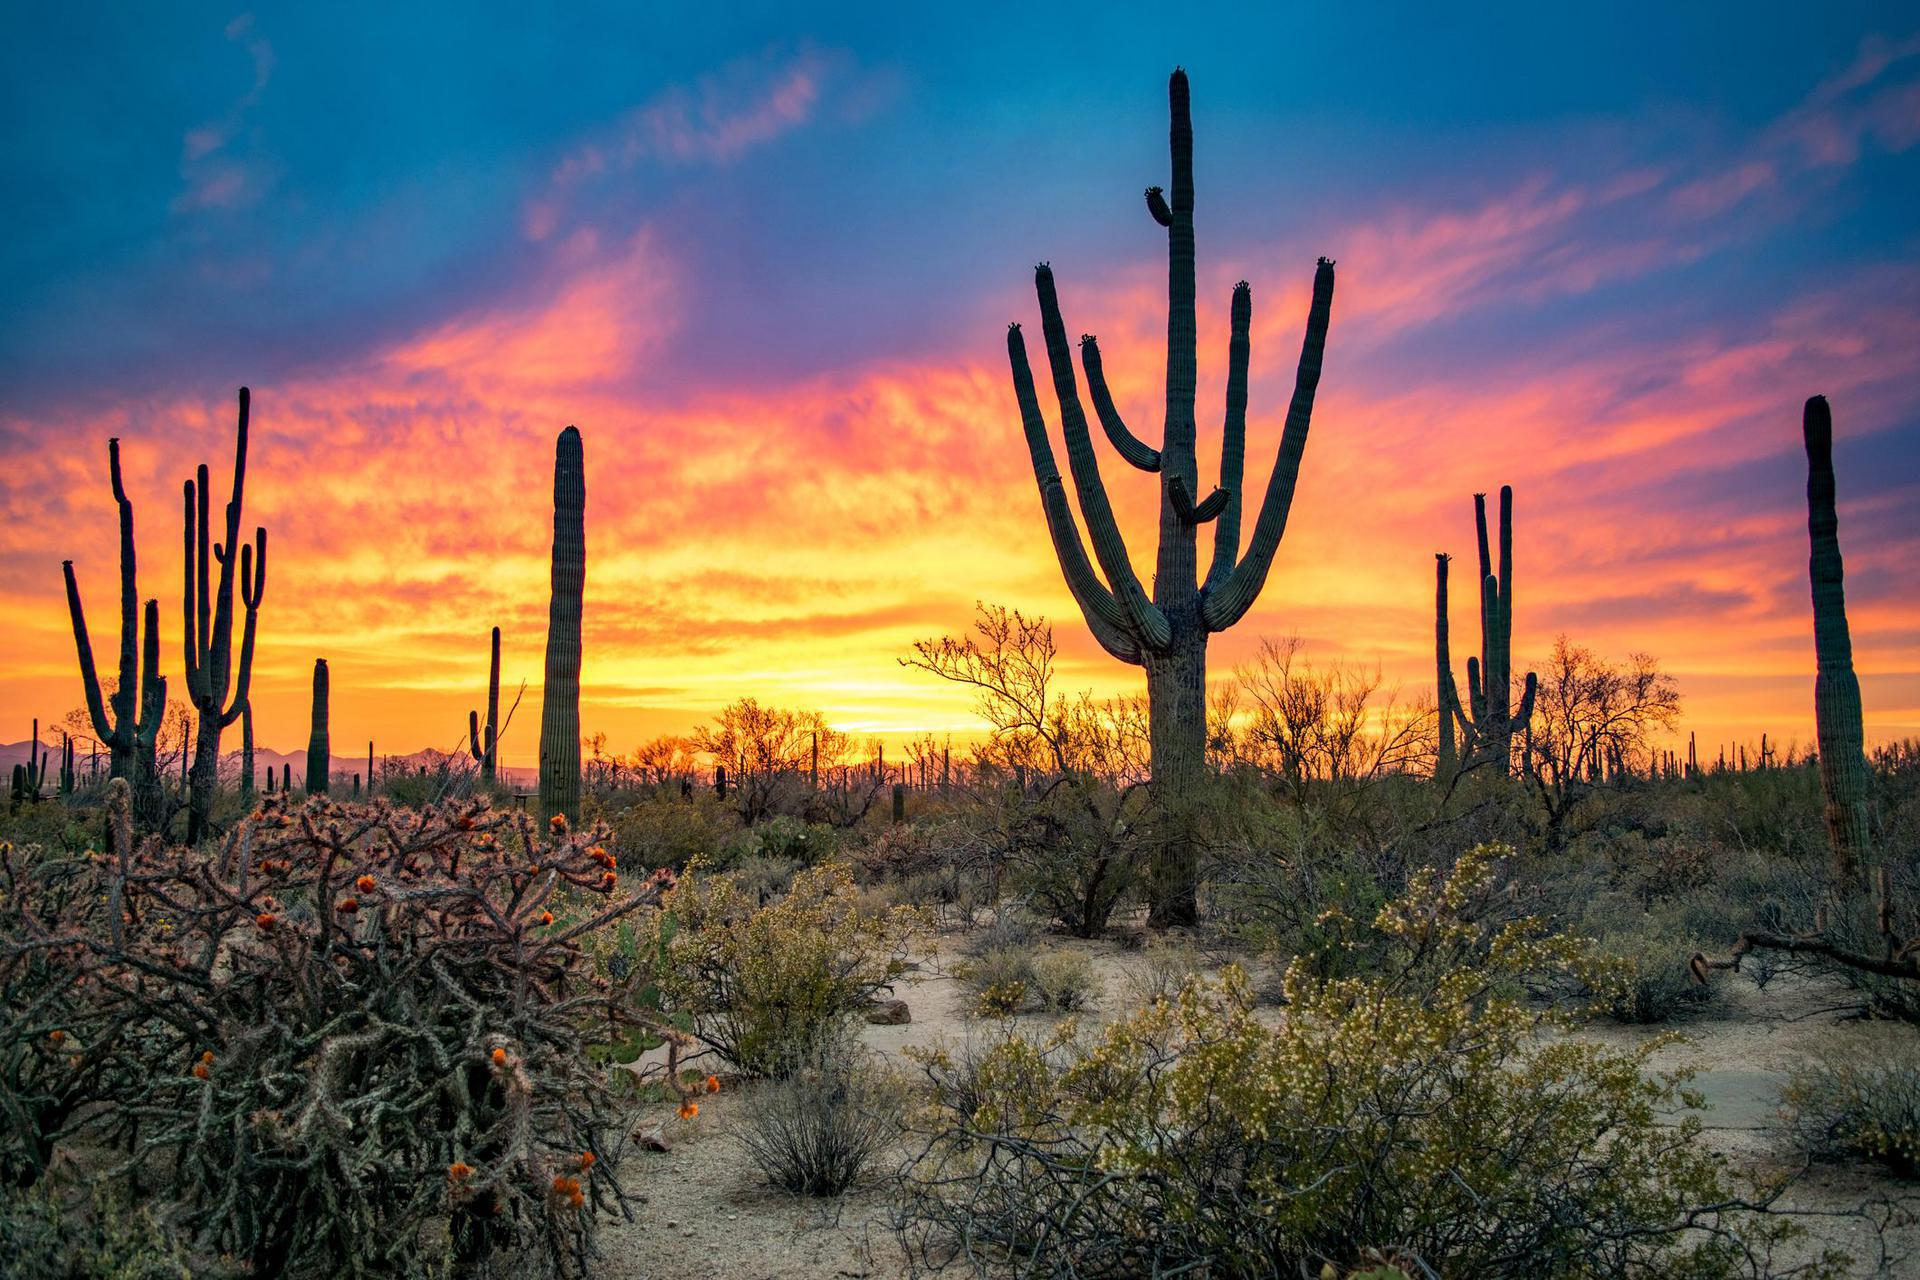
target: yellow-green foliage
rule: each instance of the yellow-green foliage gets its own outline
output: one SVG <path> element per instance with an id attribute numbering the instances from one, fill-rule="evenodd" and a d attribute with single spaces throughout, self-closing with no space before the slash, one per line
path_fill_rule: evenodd
<path id="1" fill-rule="evenodd" d="M 1286 1015 L 1276 1026 L 1258 1017 L 1248 979 L 1236 966 L 1111 1025 L 1083 1044 L 1062 1036 L 1045 1046 L 1011 1035 L 977 1061 L 967 1094 L 973 1114 L 949 1117 L 910 1180 L 909 1211 L 925 1227 L 920 1240 L 1041 1259 L 1042 1273 L 1161 1274 L 1207 1258 L 1209 1276 L 1271 1275 L 1370 1265 L 1369 1249 L 1391 1245 L 1448 1276 L 1709 1276 L 1738 1273 L 1738 1236 L 1780 1236 L 1779 1222 L 1705 1210 L 1683 1236 L 1689 1211 L 1726 1201 L 1735 1189 L 1721 1161 L 1702 1150 L 1697 1120 L 1661 1121 L 1685 1095 L 1683 1075 L 1650 1073 L 1655 1047 L 1619 1051 L 1538 1033 L 1561 1018 L 1527 997 L 1534 983 L 1572 978 L 1607 999 L 1619 973 L 1585 941 L 1552 934 L 1534 919 L 1501 918 L 1492 865 L 1506 850 L 1482 846 L 1381 909 L 1372 924 L 1382 964 L 1360 977 L 1320 978 L 1298 963 L 1285 976 Z"/>
<path id="2" fill-rule="evenodd" d="M 746 1073 L 781 1075 L 812 1051 L 840 1021 L 855 1014 L 904 971 L 907 943 L 924 920 L 910 908 L 870 911 L 846 867 L 828 864 L 799 872 L 785 896 L 763 906 L 730 875 L 707 876 L 692 868 L 667 897 L 664 912 L 650 927 L 658 931 L 669 918 L 675 927 L 658 982 L 666 1009 L 691 1015 L 696 1035 Z"/>

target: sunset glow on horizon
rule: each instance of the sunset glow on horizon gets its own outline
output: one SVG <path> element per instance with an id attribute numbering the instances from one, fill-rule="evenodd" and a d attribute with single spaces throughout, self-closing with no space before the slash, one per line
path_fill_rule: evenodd
<path id="1" fill-rule="evenodd" d="M 1052 262 L 1070 333 L 1096 332 L 1122 415 L 1157 441 L 1166 335 L 1165 240 L 1139 199 L 1166 171 L 1165 72 L 1188 67 L 1197 129 L 1201 481 L 1217 475 L 1230 290 L 1245 277 L 1254 295 L 1247 482 L 1263 487 L 1280 436 L 1317 255 L 1340 262 L 1325 372 L 1289 528 L 1260 602 L 1211 648 L 1216 679 L 1270 638 L 1298 633 L 1314 661 L 1375 664 L 1410 697 L 1433 688 L 1433 552 L 1473 558 L 1473 493 L 1515 487 L 1516 668 L 1542 663 L 1559 633 L 1611 657 L 1650 651 L 1677 679 L 1700 744 L 1813 741 L 1802 401 L 1832 400 L 1847 595 L 1869 743 L 1920 734 L 1920 15 L 1862 5 L 1819 16 L 1784 7 L 1724 36 L 1724 68 L 1685 64 L 1675 49 L 1510 14 L 1439 32 L 1327 14 L 1266 32 L 1140 16 L 1092 38 L 1043 15 L 909 32 L 876 10 L 801 27 L 775 7 L 695 33 L 634 13 L 580 14 L 541 38 L 497 24 L 370 15 L 350 39 L 323 13 L 237 13 L 99 33 L 48 13 L 6 55 L 10 157 L 0 327 L 0 595 L 12 652 L 0 676 L 0 742 L 19 741 L 82 703 L 59 565 L 73 559 L 103 669 L 117 644 L 117 550 L 105 442 L 119 436 L 139 540 L 140 595 L 160 600 L 165 672 L 181 670 L 181 481 L 231 467 L 236 387 L 253 394 L 246 519 L 272 542 L 253 685 L 258 742 L 284 752 L 305 745 L 312 660 L 330 662 L 334 752 L 458 750 L 486 688 L 488 628 L 504 630 L 503 709 L 527 685 L 501 750 L 509 767 L 534 763 L 547 613 L 554 437 L 572 423 L 585 439 L 587 547 L 581 726 L 619 752 L 702 723 L 737 697 L 814 710 L 862 738 L 975 733 L 968 694 L 898 663 L 916 639 L 965 631 L 980 600 L 1053 620 L 1066 690 L 1139 693 L 1142 675 L 1099 651 L 1066 589 L 1046 533 L 1005 363 L 1004 324 L 1038 328 L 1031 265 Z M 1097 443 L 1141 580 L 1151 573 L 1159 488 Z M 1455 583 L 1455 658 L 1478 645 L 1470 594 Z"/>

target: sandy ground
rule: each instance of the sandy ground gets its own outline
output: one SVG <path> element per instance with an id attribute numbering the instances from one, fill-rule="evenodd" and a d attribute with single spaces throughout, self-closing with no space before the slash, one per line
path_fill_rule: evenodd
<path id="1" fill-rule="evenodd" d="M 699 1117 L 683 1123 L 666 1106 L 646 1115 L 640 1127 L 661 1123 L 672 1150 L 637 1153 L 622 1170 L 628 1186 L 642 1196 L 634 1223 L 610 1225 L 603 1233 L 604 1275 L 620 1280 L 786 1280 L 832 1280 L 903 1275 L 906 1267 L 890 1225 L 883 1188 L 867 1188 L 832 1202 L 809 1200 L 767 1187 L 734 1135 L 741 1093 L 729 1090 L 703 1100 Z M 1892 1023 L 1861 1023 L 1830 1007 L 1845 1002 L 1844 991 L 1784 976 L 1760 991 L 1741 976 L 1721 977 L 1721 995 L 1707 1014 L 1679 1026 L 1686 1043 L 1659 1050 L 1655 1066 L 1698 1069 L 1696 1086 L 1709 1100 L 1704 1139 L 1738 1163 L 1773 1169 L 1794 1160 L 1776 1111 L 1778 1088 L 1794 1063 L 1827 1047 L 1920 1036 L 1920 1029 Z M 1920 1278 L 1920 1225 L 1898 1225 L 1885 1235 L 1889 1266 L 1879 1273 L 1868 1263 L 1880 1254 L 1872 1229 L 1844 1213 L 1866 1202 L 1920 1193 L 1865 1166 L 1816 1167 L 1792 1187 L 1786 1203 L 1817 1215 L 1804 1220 L 1816 1241 L 1847 1250 L 1863 1261 L 1858 1274 Z M 896 1059 L 904 1047 L 962 1042 L 981 1024 L 965 1014 L 963 990 L 950 974 L 962 940 L 949 935 L 938 949 L 916 957 L 919 968 L 898 987 L 913 1012 L 910 1025 L 865 1027 L 862 1038 L 873 1048 Z M 1127 1007 L 1147 962 L 1142 954 L 1108 942 L 1057 941 L 1049 944 L 1086 953 L 1103 982 L 1104 996 L 1092 1018 Z M 1596 1024 L 1580 1035 L 1624 1046 L 1660 1034 L 1661 1029 Z M 1021 1020 L 1040 1030 L 1052 1020 L 1036 1016 Z"/>

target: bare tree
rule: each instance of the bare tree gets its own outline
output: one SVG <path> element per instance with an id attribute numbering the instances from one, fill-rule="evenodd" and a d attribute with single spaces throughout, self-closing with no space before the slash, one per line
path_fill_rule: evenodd
<path id="1" fill-rule="evenodd" d="M 1561 848 L 1569 816 L 1588 795 L 1626 776 L 1621 764 L 1649 753 L 1653 734 L 1673 728 L 1681 708 L 1678 687 L 1650 654 L 1634 653 L 1622 664 L 1614 664 L 1560 635 L 1539 681 L 1535 709 L 1524 747 L 1526 788 L 1540 803 L 1546 847 Z"/>

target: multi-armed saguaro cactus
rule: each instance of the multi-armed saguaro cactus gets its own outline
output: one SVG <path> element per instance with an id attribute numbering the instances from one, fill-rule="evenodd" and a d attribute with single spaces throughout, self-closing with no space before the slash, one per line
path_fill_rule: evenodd
<path id="1" fill-rule="evenodd" d="M 329 705 L 329 674 L 326 659 L 316 659 L 313 673 L 311 727 L 306 770 L 306 790 L 309 795 L 323 795 L 328 792 L 330 776 Z"/>
<path id="2" fill-rule="evenodd" d="M 1842 559 L 1837 533 L 1836 486 L 1832 460 L 1832 422 L 1830 408 L 1824 396 L 1813 396 L 1804 404 L 1803 433 L 1808 463 L 1808 521 L 1811 547 L 1810 573 L 1816 656 L 1815 706 L 1819 761 L 1835 875 L 1849 880 L 1857 873 L 1870 842 L 1861 695 L 1853 665 L 1850 633 L 1845 608 Z"/>
<path id="3" fill-rule="evenodd" d="M 490 669 L 484 739 L 482 735 L 478 711 L 470 711 L 469 724 L 469 752 L 479 764 L 483 783 L 491 786 L 496 779 L 501 642 L 500 627 L 492 627 Z M 371 779 L 371 756 L 368 773 Z"/>
<path id="4" fill-rule="evenodd" d="M 554 472 L 554 531 L 552 549 L 550 618 L 546 652 L 539 765 L 539 812 L 543 824 L 556 815 L 579 819 L 580 772 L 579 698 L 584 578 L 584 515 L 585 493 L 583 447 L 579 432 L 571 425 L 558 436 Z"/>
<path id="5" fill-rule="evenodd" d="M 206 828 L 218 784 L 219 744 L 222 732 L 244 713 L 248 700 L 258 612 L 264 588 L 267 544 L 264 527 L 256 527 L 252 546 L 239 542 L 250 416 L 250 391 L 244 386 L 239 389 L 237 439 L 231 495 L 224 512 L 224 543 L 211 543 L 209 525 L 210 480 L 207 465 L 200 464 L 196 479 L 184 483 L 184 640 L 186 681 L 189 697 L 198 714 L 198 733 L 192 768 L 188 812 L 188 843 L 197 843 Z M 237 543 L 240 592 L 245 617 L 237 666 L 233 651 L 234 593 Z M 211 581 L 209 551 L 220 566 L 217 587 Z"/>
<path id="6" fill-rule="evenodd" d="M 1233 291 L 1220 487 L 1199 502 L 1195 441 L 1196 356 L 1193 142 L 1187 77 L 1176 69 L 1169 83 L 1172 201 L 1157 187 L 1147 189 L 1148 210 L 1168 234 L 1168 314 L 1164 428 L 1161 448 L 1151 449 L 1126 427 L 1109 393 L 1096 340 L 1085 336 L 1080 351 L 1094 408 L 1111 443 L 1130 465 L 1161 477 L 1160 539 L 1151 599 L 1133 569 L 1106 492 L 1089 434 L 1051 269 L 1044 262 L 1035 271 L 1043 330 L 1073 480 L 1099 569 L 1089 560 L 1049 443 L 1020 328 L 1009 326 L 1008 348 L 1017 399 L 1048 526 L 1066 581 L 1098 642 L 1114 657 L 1145 667 L 1149 693 L 1151 770 L 1161 802 L 1174 807 L 1193 791 L 1205 767 L 1205 671 L 1208 636 L 1231 626 L 1247 612 L 1265 581 L 1289 514 L 1320 373 L 1334 283 L 1333 262 L 1319 260 L 1304 342 L 1278 455 L 1245 556 L 1240 548 L 1251 313 L 1250 289 L 1243 281 Z M 1181 924 L 1195 918 L 1195 847 L 1190 837 L 1174 834 L 1156 861 L 1152 906 L 1156 923 Z M 1197 581 L 1198 526 L 1216 520 L 1212 558 L 1203 581 Z"/>
<path id="7" fill-rule="evenodd" d="M 1511 634 L 1512 630 L 1512 489 L 1503 485 L 1500 495 L 1497 577 L 1490 552 L 1485 494 L 1474 494 L 1480 576 L 1481 656 L 1468 658 L 1469 699 L 1463 706 L 1450 666 L 1447 581 L 1450 556 L 1436 555 L 1436 649 L 1440 727 L 1440 769 L 1445 774 L 1459 765 L 1491 762 L 1504 776 L 1512 766 L 1512 739 L 1530 720 L 1537 690 L 1537 674 L 1528 671 L 1518 710 L 1512 706 Z M 1454 731 L 1457 725 L 1461 739 L 1455 755 Z"/>
<path id="8" fill-rule="evenodd" d="M 146 688 L 142 688 L 141 616 L 137 588 L 132 504 L 123 487 L 117 438 L 109 441 L 111 488 L 119 511 L 120 540 L 121 622 L 118 682 L 111 699 L 104 698 L 96 668 L 72 560 L 63 562 L 65 586 L 89 716 L 97 738 L 108 747 L 110 776 L 135 780 L 138 760 L 151 757 L 165 711 L 165 682 L 158 675 L 157 601 L 148 601 L 145 618 L 152 660 L 145 665 Z"/>

